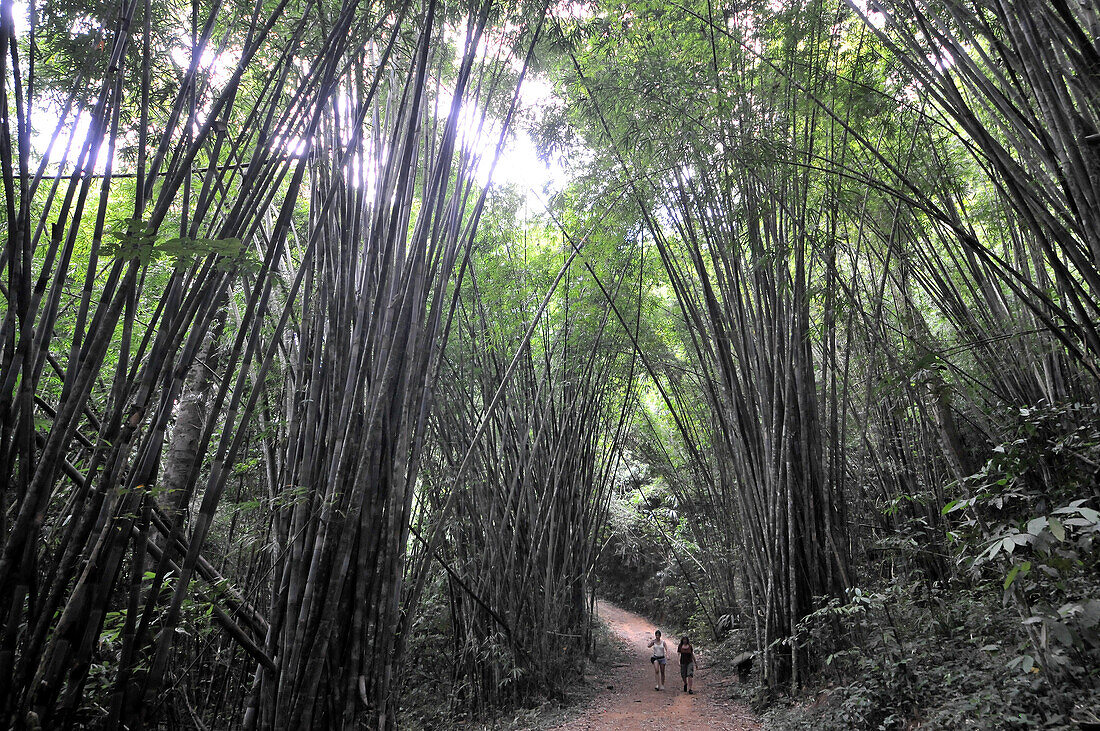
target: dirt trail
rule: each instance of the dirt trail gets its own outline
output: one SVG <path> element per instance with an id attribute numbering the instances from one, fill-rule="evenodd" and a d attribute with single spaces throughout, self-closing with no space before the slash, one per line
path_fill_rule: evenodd
<path id="1" fill-rule="evenodd" d="M 666 637 L 672 655 L 666 669 L 666 690 L 654 691 L 654 673 L 648 661 L 650 653 L 646 646 L 656 627 L 643 617 L 605 602 L 599 602 L 599 614 L 622 643 L 621 654 L 615 658 L 600 679 L 604 688 L 580 711 L 580 715 L 558 727 L 564 731 L 590 731 L 605 730 L 640 731 L 652 729 L 713 729 L 717 731 L 755 731 L 761 728 L 760 724 L 745 707 L 728 699 L 725 687 L 735 680 L 707 667 L 705 654 L 700 656 L 696 671 L 693 696 L 683 692 L 675 648 L 679 637 Z"/>

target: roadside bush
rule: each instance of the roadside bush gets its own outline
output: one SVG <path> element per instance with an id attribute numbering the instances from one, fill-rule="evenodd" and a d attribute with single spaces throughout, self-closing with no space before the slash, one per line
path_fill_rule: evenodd
<path id="1" fill-rule="evenodd" d="M 832 601 L 803 621 L 798 641 L 827 652 L 813 688 L 783 707 L 774 707 L 767 713 L 768 728 L 787 729 L 813 728 L 866 730 L 937 729 L 1070 729 L 1100 698 L 1089 688 L 1071 688 L 1060 696 L 1051 685 L 1051 677 L 1035 666 L 1026 671 L 1012 660 L 1028 647 L 1029 640 L 1013 610 L 979 592 L 955 586 L 949 594 L 939 586 L 931 595 L 915 584 L 889 586 L 879 591 L 851 590 L 846 602 Z"/>

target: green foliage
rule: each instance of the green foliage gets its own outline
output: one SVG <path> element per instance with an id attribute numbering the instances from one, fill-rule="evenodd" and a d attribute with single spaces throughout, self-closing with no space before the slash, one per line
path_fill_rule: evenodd
<path id="1" fill-rule="evenodd" d="M 222 239 L 199 238 L 193 239 L 180 237 L 166 238 L 152 231 L 149 224 L 138 219 L 130 219 L 106 233 L 113 241 L 104 244 L 102 250 L 105 255 L 127 260 L 134 259 L 146 264 L 162 259 L 167 260 L 176 266 L 185 266 L 207 256 L 216 256 L 215 266 L 220 270 L 253 273 L 259 269 L 259 263 L 254 252 L 247 248 L 240 239 L 233 237 Z"/>
<path id="2" fill-rule="evenodd" d="M 946 503 L 942 512 L 955 521 L 954 540 L 958 559 L 974 578 L 1002 591 L 1004 601 L 1015 605 L 1032 641 L 1032 649 L 1015 657 L 1008 666 L 1020 672 L 1049 672 L 1076 684 L 1089 684 L 1100 661 L 1100 601 L 1095 598 L 1100 587 L 1095 570 L 1100 543 L 1100 514 L 1088 496 L 1093 489 L 1100 446 L 1096 406 L 1075 403 L 1051 407 L 1047 405 L 1019 409 L 1013 438 L 994 447 L 982 470 L 962 481 L 959 487 L 964 496 Z"/>
<path id="3" fill-rule="evenodd" d="M 769 728 L 909 729 L 916 726 L 933 729 L 981 728 L 986 729 L 1072 728 L 1049 678 L 1032 666 L 1024 673 L 1005 660 L 1028 645 L 1014 615 L 989 596 L 957 586 L 929 589 L 919 584 L 896 584 L 876 590 L 853 589 L 845 601 L 833 600 L 806 618 L 800 626 L 800 639 L 823 651 L 832 646 L 825 659 L 821 688 L 808 703 L 774 708 L 767 717 Z M 1090 692 L 1079 690 L 1071 692 L 1071 701 L 1088 704 Z"/>
<path id="4" fill-rule="evenodd" d="M 697 605 L 680 569 L 670 552 L 670 540 L 677 526 L 675 497 L 659 477 L 647 476 L 643 466 L 634 464 L 622 492 L 612 496 L 607 523 L 604 528 L 603 547 L 597 567 L 597 589 L 600 595 L 618 604 L 638 611 L 659 622 L 686 626 Z M 680 544 L 673 550 L 688 551 L 692 546 Z"/>
<path id="5" fill-rule="evenodd" d="M 1082 403 L 1043 404 L 1000 411 L 1005 440 L 990 448 L 983 468 L 950 487 L 956 495 L 930 515 L 930 491 L 894 495 L 882 511 L 893 527 L 875 542 L 876 547 L 890 555 L 893 581 L 867 589 L 853 588 L 844 600 L 829 600 L 799 625 L 796 642 L 822 658 L 822 670 L 810 685 L 816 696 L 807 704 L 773 709 L 768 716 L 775 728 L 905 729 L 909 728 L 1068 729 L 1095 703 L 1100 651 L 1097 559 L 1098 513 L 1092 502 L 1100 445 L 1096 406 Z M 921 570 L 932 546 L 945 546 L 961 573 L 946 581 L 933 581 Z M 946 530 L 947 544 L 936 538 L 939 530 Z M 946 528 L 936 526 L 939 516 L 948 522 Z"/>

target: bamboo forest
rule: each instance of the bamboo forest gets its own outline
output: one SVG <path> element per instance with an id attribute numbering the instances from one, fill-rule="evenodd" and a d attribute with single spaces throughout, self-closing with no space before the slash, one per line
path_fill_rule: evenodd
<path id="1" fill-rule="evenodd" d="M 1100 4 L 1095 0 L 0 0 L 0 616 L 0 729 L 296 730 L 301 729 L 718 729 L 1100 729 Z"/>

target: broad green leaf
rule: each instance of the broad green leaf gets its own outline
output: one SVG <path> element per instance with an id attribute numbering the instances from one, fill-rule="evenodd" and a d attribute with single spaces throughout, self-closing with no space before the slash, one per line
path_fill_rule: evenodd
<path id="1" fill-rule="evenodd" d="M 1009 589 L 1019 574 L 1020 575 L 1027 575 L 1031 567 L 1031 562 L 1023 562 L 1023 563 L 1013 566 L 1006 578 L 1003 587 L 1005 590 Z"/>
<path id="2" fill-rule="evenodd" d="M 1028 521 L 1026 529 L 1029 534 L 1037 536 L 1047 527 L 1047 517 L 1039 517 Z"/>
<path id="3" fill-rule="evenodd" d="M 1051 532 L 1058 541 L 1065 541 L 1065 529 L 1061 522 L 1056 518 L 1050 517 L 1048 521 L 1049 527 Z"/>

